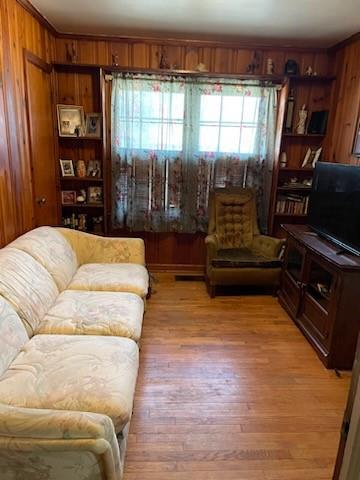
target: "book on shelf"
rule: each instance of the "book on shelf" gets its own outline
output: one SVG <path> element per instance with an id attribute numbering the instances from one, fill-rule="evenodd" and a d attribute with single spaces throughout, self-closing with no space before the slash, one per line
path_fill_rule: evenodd
<path id="1" fill-rule="evenodd" d="M 299 215 L 306 215 L 308 211 L 309 196 L 298 195 L 294 194 L 290 194 L 286 195 L 279 195 L 277 198 L 276 209 L 276 213 L 280 214 Z"/>

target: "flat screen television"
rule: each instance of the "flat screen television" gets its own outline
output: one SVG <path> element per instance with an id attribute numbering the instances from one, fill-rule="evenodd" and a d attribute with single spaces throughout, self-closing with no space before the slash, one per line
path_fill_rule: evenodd
<path id="1" fill-rule="evenodd" d="M 325 237 L 340 246 L 340 248 L 360 256 L 360 167 L 333 163 L 318 162 L 315 168 L 311 193 L 309 203 L 309 226 L 320 235 Z"/>

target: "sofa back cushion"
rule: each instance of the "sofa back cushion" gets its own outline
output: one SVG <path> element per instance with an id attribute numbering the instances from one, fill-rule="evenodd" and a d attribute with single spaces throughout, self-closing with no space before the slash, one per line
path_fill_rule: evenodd
<path id="1" fill-rule="evenodd" d="M 29 339 L 24 326 L 13 308 L 0 296 L 0 376 L 5 372 L 17 355 L 22 347 L 26 344 Z"/>
<path id="2" fill-rule="evenodd" d="M 43 226 L 26 233 L 12 242 L 9 246 L 24 251 L 30 255 L 44 267 L 51 275 L 60 291 L 64 290 L 70 282 L 78 267 L 78 262 L 75 253 L 70 244 L 63 235 L 53 227 L 49 227 Z"/>
<path id="3" fill-rule="evenodd" d="M 0 295 L 4 297 L 13 307 L 23 322 L 27 332 L 30 337 L 34 334 L 42 319 L 55 301 L 59 293 L 57 286 L 51 276 L 45 268 L 32 257 L 23 251 L 12 248 L 8 246 L 0 250 Z"/>

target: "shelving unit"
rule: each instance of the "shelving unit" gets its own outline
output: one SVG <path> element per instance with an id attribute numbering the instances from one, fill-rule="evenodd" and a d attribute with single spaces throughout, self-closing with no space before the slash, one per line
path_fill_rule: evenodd
<path id="1" fill-rule="evenodd" d="M 281 137 L 278 141 L 278 155 L 274 167 L 268 230 L 270 234 L 283 238 L 285 235 L 281 227 L 282 222 L 298 224 L 306 224 L 307 218 L 307 198 L 310 193 L 312 187 L 299 185 L 312 179 L 313 169 L 301 167 L 308 148 L 322 147 L 327 134 L 296 134 L 296 126 L 298 119 L 298 113 L 304 103 L 308 112 L 307 125 L 312 111 L 329 110 L 333 76 L 315 76 L 297 75 L 288 77 L 284 89 L 285 96 L 284 103 L 286 103 L 290 92 L 294 92 L 295 101 L 292 131 L 287 133 L 284 128 L 284 121 L 286 114 L 285 104 L 283 110 L 279 109 L 281 117 L 277 126 L 282 128 Z M 279 202 L 288 196 L 291 203 L 291 197 L 299 202 L 304 201 L 304 211 L 300 213 L 286 213 L 279 211 Z M 282 152 L 286 152 L 287 160 L 287 167 L 280 167 L 279 157 Z M 297 183 L 297 185 L 290 184 Z"/>
<path id="2" fill-rule="evenodd" d="M 54 67 L 55 75 L 55 87 L 54 110 L 56 114 L 56 104 L 75 105 L 83 106 L 85 114 L 96 112 L 102 114 L 102 130 L 100 138 L 87 136 L 71 137 L 59 137 L 57 125 L 56 126 L 58 166 L 57 164 L 58 180 L 59 203 L 61 206 L 60 223 L 67 227 L 80 229 L 90 233 L 107 234 L 107 201 L 105 193 L 106 163 L 106 151 L 104 129 L 104 88 L 103 69 L 98 66 L 55 63 Z M 89 161 L 98 161 L 101 168 L 101 177 L 61 176 L 60 159 L 73 161 L 75 172 L 77 161 L 83 160 L 87 167 Z M 88 187 L 101 187 L 103 201 L 99 203 L 90 203 L 87 198 L 84 203 L 62 204 L 61 197 L 61 191 L 75 191 L 78 195 L 82 189 L 88 194 Z"/>

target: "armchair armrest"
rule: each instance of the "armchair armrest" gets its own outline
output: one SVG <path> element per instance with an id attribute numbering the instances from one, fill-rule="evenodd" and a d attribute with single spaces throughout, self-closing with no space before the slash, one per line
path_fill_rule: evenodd
<path id="1" fill-rule="evenodd" d="M 107 480 L 118 480 L 121 467 L 120 453 L 113 424 L 110 418 L 105 415 L 86 412 L 23 408 L 0 404 L 0 452 L 6 450 L 6 457 L 10 463 L 12 457 L 22 457 L 22 465 L 26 464 L 26 452 L 39 452 L 43 455 L 48 454 L 48 463 L 52 464 L 53 454 L 57 451 L 61 451 L 61 458 L 68 467 L 64 455 L 69 452 L 70 457 L 77 451 L 91 452 L 105 468 Z M 58 461 L 54 468 L 60 467 Z"/>
<path id="2" fill-rule="evenodd" d="M 144 242 L 141 238 L 104 237 L 65 228 L 58 228 L 58 231 L 68 240 L 76 254 L 79 264 L 90 263 L 133 263 L 145 265 L 145 251 Z"/>
<path id="3" fill-rule="evenodd" d="M 211 260 L 216 254 L 219 247 L 219 245 L 218 238 L 216 234 L 212 234 L 207 236 L 206 235 L 205 242 L 207 250 L 207 254 L 208 260 Z"/>
<path id="4" fill-rule="evenodd" d="M 285 240 L 272 237 L 264 235 L 256 235 L 253 237 L 252 250 L 266 257 L 271 258 L 278 258 L 280 255 L 283 247 L 285 243 Z"/>

